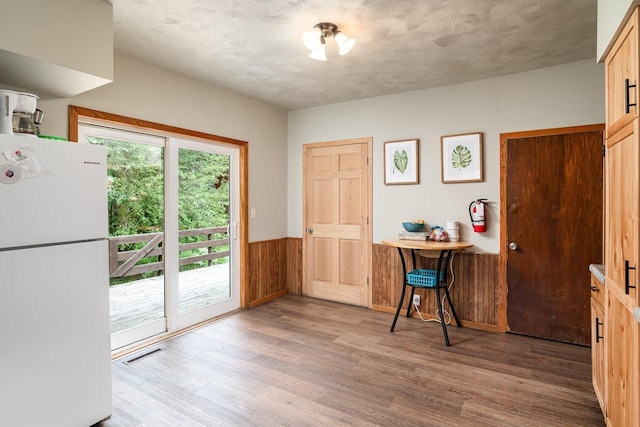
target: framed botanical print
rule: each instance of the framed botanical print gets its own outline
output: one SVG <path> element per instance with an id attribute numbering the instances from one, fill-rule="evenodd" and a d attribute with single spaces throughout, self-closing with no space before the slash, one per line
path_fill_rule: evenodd
<path id="1" fill-rule="evenodd" d="M 483 133 L 469 133 L 467 134 L 449 135 L 441 137 L 441 179 L 443 183 L 453 183 L 478 182 L 484 180 L 483 169 Z"/>
<path id="2" fill-rule="evenodd" d="M 384 143 L 384 181 L 385 185 L 419 184 L 419 139 L 408 139 L 410 140 L 389 141 Z"/>

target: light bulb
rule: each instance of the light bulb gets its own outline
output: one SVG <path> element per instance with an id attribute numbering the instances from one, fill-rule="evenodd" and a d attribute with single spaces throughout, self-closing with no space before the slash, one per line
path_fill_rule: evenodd
<path id="1" fill-rule="evenodd" d="M 318 60 L 321 61 L 325 61 L 327 60 L 325 52 L 325 46 L 324 44 L 320 44 L 320 46 L 313 50 L 309 55 L 312 59 Z"/>
<path id="2" fill-rule="evenodd" d="M 341 32 L 338 32 L 334 37 L 336 42 L 339 47 L 339 54 L 344 55 L 352 49 L 355 44 L 356 40 L 347 36 Z"/>
<path id="3" fill-rule="evenodd" d="M 319 29 L 315 28 L 314 27 L 313 31 L 308 31 L 303 33 L 302 39 L 304 46 L 308 49 L 313 51 L 319 47 L 321 43 L 321 39 L 320 38 L 321 34 Z"/>

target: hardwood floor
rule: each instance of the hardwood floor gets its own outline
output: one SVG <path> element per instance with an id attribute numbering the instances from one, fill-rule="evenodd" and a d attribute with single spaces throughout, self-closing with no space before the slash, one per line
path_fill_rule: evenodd
<path id="1" fill-rule="evenodd" d="M 297 296 L 285 296 L 253 309 L 240 312 L 156 346 L 165 349 L 130 364 L 124 364 L 135 355 L 113 362 L 114 415 L 98 426 L 335 426 L 339 425 L 430 426 L 603 426 L 604 422 L 591 385 L 590 348 L 519 336 L 452 327 L 449 331 L 452 347 L 445 347 L 440 326 L 436 323 L 422 323 L 419 319 L 400 317 L 394 333 L 388 332 L 393 315 Z"/>

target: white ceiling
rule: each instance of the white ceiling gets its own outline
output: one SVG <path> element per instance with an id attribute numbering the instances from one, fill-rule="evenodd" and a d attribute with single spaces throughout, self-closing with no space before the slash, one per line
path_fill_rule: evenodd
<path id="1" fill-rule="evenodd" d="M 113 4 L 115 49 L 145 61 L 186 76 L 218 85 L 280 106 L 289 110 L 482 79 L 591 58 L 595 61 L 597 0 L 109 0 Z M 311 60 L 301 41 L 302 33 L 311 29 L 316 23 L 326 21 L 336 23 L 344 33 L 358 40 L 349 55 L 339 56 L 333 39 L 327 41 L 327 62 Z"/>

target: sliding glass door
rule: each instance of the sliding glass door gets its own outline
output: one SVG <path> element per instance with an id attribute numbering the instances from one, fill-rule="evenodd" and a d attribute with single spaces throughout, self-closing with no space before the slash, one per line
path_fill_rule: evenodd
<path id="1" fill-rule="evenodd" d="M 112 349 L 120 348 L 164 332 L 178 330 L 223 314 L 239 307 L 238 246 L 237 234 L 239 189 L 238 180 L 239 154 L 237 148 L 205 142 L 165 136 L 150 135 L 126 130 L 83 124 L 80 128 L 79 141 L 106 145 L 108 156 L 110 279 Z"/>
<path id="2" fill-rule="evenodd" d="M 175 197 L 176 214 L 171 216 L 177 221 L 169 225 L 178 232 L 174 235 L 178 240 L 171 243 L 178 256 L 171 258 L 177 264 L 173 270 L 176 274 L 172 281 L 177 284 L 177 314 L 171 317 L 178 322 L 172 326 L 179 329 L 225 313 L 239 307 L 240 303 L 236 263 L 237 256 L 238 190 L 238 154 L 236 149 L 185 139 L 173 138 L 169 156 L 172 166 L 170 174 L 172 185 L 169 192 Z"/>

